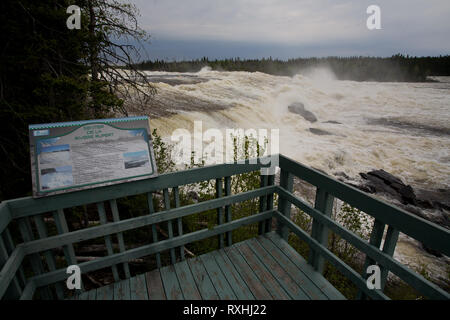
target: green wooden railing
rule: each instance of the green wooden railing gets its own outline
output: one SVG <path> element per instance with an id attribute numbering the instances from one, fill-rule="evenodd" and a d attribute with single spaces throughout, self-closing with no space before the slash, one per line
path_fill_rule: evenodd
<path id="1" fill-rule="evenodd" d="M 110 267 L 115 281 L 132 276 L 128 264 L 130 260 L 155 254 L 157 266 L 161 267 L 161 253 L 169 250 L 171 263 L 185 259 L 184 245 L 211 237 L 218 237 L 219 248 L 232 245 L 232 232 L 240 227 L 257 223 L 259 235 L 271 231 L 273 218 L 277 220 L 277 231 L 286 241 L 290 231 L 310 246 L 308 261 L 318 272 L 323 272 L 324 261 L 328 261 L 360 289 L 358 298 L 389 299 L 383 292 L 388 272 L 394 273 L 419 292 L 432 299 L 449 299 L 449 294 L 414 271 L 403 265 L 392 257 L 400 231 L 429 247 L 450 257 L 450 234 L 448 230 L 374 198 L 356 189 L 281 155 L 279 155 L 280 183 L 275 185 L 275 175 L 261 176 L 261 186 L 257 189 L 236 194 L 231 194 L 231 176 L 260 170 L 267 161 L 248 161 L 244 164 L 223 164 L 160 175 L 156 178 L 131 182 L 37 199 L 29 197 L 5 201 L 0 204 L 0 299 L 32 299 L 38 290 L 41 299 L 64 299 L 64 282 L 67 278 L 66 268 L 57 268 L 53 249 L 62 248 L 67 265 L 76 264 L 74 244 L 84 241 L 103 237 L 107 250 L 107 256 L 78 264 L 83 273 Z M 332 253 L 327 246 L 329 232 L 334 232 L 366 255 L 365 265 L 378 264 L 382 271 L 382 290 L 369 290 L 366 284 L 365 274 L 361 275 Z M 375 218 L 369 242 L 348 230 L 331 218 L 334 199 L 339 199 Z M 209 200 L 180 207 L 179 187 L 208 180 L 216 180 L 216 199 Z M 72 231 L 68 227 L 64 209 L 95 203 L 100 219 L 100 225 Z M 146 194 L 148 206 L 146 215 L 121 220 L 117 202 L 122 197 Z M 213 227 L 187 233 L 183 232 L 183 217 L 215 209 L 217 210 L 217 224 Z M 126 248 L 123 232 L 147 226 L 152 228 L 152 243 L 130 249 Z M 315 206 L 311 206 L 293 193 L 293 180 L 294 176 L 317 187 Z M 259 213 L 233 220 L 231 205 L 252 199 L 259 199 Z M 299 208 L 313 218 L 312 233 L 308 234 L 291 220 L 291 206 Z M 156 213 L 153 207 L 154 192 L 161 192 L 165 209 Z M 157 239 L 156 224 L 167 225 L 168 238 L 163 240 Z M 51 212 L 57 235 L 49 236 L 49 222 L 43 218 Z M 109 203 L 113 221 L 108 222 L 104 203 Z M 117 236 L 119 252 L 113 250 L 113 236 Z M 278 207 L 274 208 L 274 194 L 278 195 Z M 387 226 L 384 244 L 380 246 Z M 175 204 L 171 207 L 171 193 Z"/>

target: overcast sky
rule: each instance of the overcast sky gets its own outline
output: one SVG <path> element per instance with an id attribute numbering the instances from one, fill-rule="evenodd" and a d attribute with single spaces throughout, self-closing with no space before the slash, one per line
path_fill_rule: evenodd
<path id="1" fill-rule="evenodd" d="M 240 57 L 245 58 L 275 57 L 283 59 L 299 57 L 338 55 L 342 56 L 355 55 L 388 56 L 398 53 L 414 55 L 441 55 L 450 54 L 450 0 L 271 0 L 132 0 L 141 12 L 140 24 L 152 37 L 151 43 L 147 48 L 151 59 L 159 58 L 170 59 L 191 59 L 206 56 L 210 58 Z M 369 15 L 365 12 L 370 4 L 378 5 L 381 9 L 381 30 L 368 30 L 365 25 Z"/>

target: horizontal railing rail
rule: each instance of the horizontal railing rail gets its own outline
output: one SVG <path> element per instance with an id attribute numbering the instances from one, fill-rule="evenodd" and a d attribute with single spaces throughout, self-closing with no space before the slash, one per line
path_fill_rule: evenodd
<path id="1" fill-rule="evenodd" d="M 271 158 L 249 159 L 246 163 L 232 164 L 222 164 L 195 168 L 188 170 L 162 174 L 155 178 L 135 181 L 102 187 L 95 190 L 84 190 L 71 193 L 61 194 L 50 197 L 36 198 L 28 197 L 4 201 L 11 213 L 11 218 L 15 219 L 22 218 L 34 215 L 82 205 L 86 204 L 106 201 L 120 197 L 126 197 L 175 187 L 240 174 L 258 170 L 264 167 L 271 166 L 266 164 Z M 0 232 L 4 230 L 0 227 Z M 5 225 L 1 222 L 0 226 Z"/>
<path id="2" fill-rule="evenodd" d="M 216 226 L 210 229 L 205 229 L 193 232 L 170 239 L 164 240 L 144 246 L 128 250 L 124 252 L 114 254 L 91 261 L 80 263 L 78 265 L 83 273 L 97 270 L 134 259 L 181 246 L 189 243 L 218 235 L 225 232 L 234 230 L 240 227 L 265 220 L 273 216 L 273 210 L 246 217 Z M 33 277 L 29 280 L 35 283 L 30 286 L 40 287 L 67 279 L 66 269 L 61 269 L 51 272 Z"/>
<path id="3" fill-rule="evenodd" d="M 280 167 L 312 185 L 322 188 L 339 199 L 360 210 L 410 236 L 431 248 L 450 256 L 450 234 L 449 230 L 392 205 L 388 204 L 365 193 L 353 187 L 332 178 L 318 171 L 301 164 L 284 156 L 280 155 Z"/>
<path id="4" fill-rule="evenodd" d="M 310 254 L 309 261 L 317 271 L 323 272 L 323 258 L 331 263 L 354 283 L 361 292 L 374 299 L 385 298 L 382 293 L 389 270 L 422 294 L 433 299 L 450 299 L 449 293 L 414 271 L 406 267 L 392 257 L 394 252 L 399 233 L 399 231 L 421 242 L 426 246 L 450 257 L 450 230 L 442 227 L 371 196 L 355 188 L 334 179 L 318 171 L 305 166 L 280 154 L 279 164 L 281 169 L 280 185 L 275 192 L 279 195 L 279 208 L 275 215 L 279 223 L 279 233 L 287 241 L 287 234 L 286 227 L 310 246 Z M 331 253 L 327 248 L 329 231 L 333 232 L 352 245 L 366 255 L 365 268 L 370 264 L 378 264 L 382 271 L 382 290 L 368 290 L 365 278 Z M 331 214 L 335 197 L 374 218 L 374 225 L 370 242 L 364 240 L 332 219 Z M 294 194 L 293 189 L 293 180 L 294 176 L 309 183 L 317 188 L 315 206 L 313 207 Z M 309 235 L 291 220 L 291 205 L 295 206 L 313 219 L 312 233 Z M 389 226 L 383 247 L 379 249 L 386 225 Z"/>
<path id="5" fill-rule="evenodd" d="M 279 196 L 284 198 L 321 223 L 350 243 L 356 248 L 362 251 L 381 265 L 398 276 L 413 287 L 431 298 L 440 299 L 450 298 L 449 294 L 420 275 L 413 271 L 405 267 L 399 262 L 361 238 L 357 235 L 341 226 L 330 218 L 310 206 L 290 192 L 288 192 L 282 188 L 278 188 L 277 192 Z M 293 230 L 299 231 L 293 228 L 295 224 L 277 211 L 276 216 L 281 219 Z M 359 280 L 356 284 L 362 290 L 367 291 L 366 281 L 362 284 Z M 317 241 L 313 245 L 316 250 Z M 326 248 L 321 245 L 321 251 Z"/>
<path id="6" fill-rule="evenodd" d="M 259 188 L 231 195 L 231 176 L 259 170 L 271 158 L 253 159 L 244 164 L 224 164 L 165 174 L 155 178 L 36 199 L 30 197 L 0 202 L 0 300 L 13 285 L 13 295 L 22 299 L 32 299 L 36 291 L 45 289 L 66 279 L 67 275 L 64 268 L 56 269 L 51 250 L 63 247 L 66 263 L 75 262 L 73 244 L 98 238 L 105 238 L 108 255 L 78 264 L 83 273 L 99 270 L 103 268 L 112 268 L 115 281 L 119 279 L 116 266 L 123 265 L 126 277 L 130 277 L 127 262 L 150 255 L 156 255 L 158 268 L 161 266 L 160 253 L 170 251 L 171 262 L 175 263 L 175 248 L 180 254 L 180 259 L 184 259 L 184 245 L 218 235 L 218 246 L 231 245 L 231 232 L 243 226 L 257 223 L 259 235 L 271 231 L 273 217 L 278 221 L 277 231 L 287 241 L 288 230 L 310 246 L 310 255 L 308 261 L 318 272 L 322 272 L 324 259 L 333 265 L 359 289 L 361 298 L 388 299 L 383 290 L 371 290 L 367 288 L 365 275 L 357 272 L 328 249 L 328 231 L 333 232 L 366 255 L 366 263 L 376 263 L 382 268 L 384 279 L 389 271 L 395 274 L 422 294 L 434 299 L 450 299 L 449 293 L 392 258 L 399 231 L 421 242 L 428 247 L 450 256 L 450 231 L 371 196 L 284 156 L 279 155 L 280 185 L 274 185 L 274 176 L 262 177 Z M 375 221 L 370 243 L 333 220 L 330 215 L 335 197 L 373 217 Z M 101 220 L 99 225 L 69 232 L 63 209 L 95 203 Z M 192 184 L 216 179 L 216 198 L 180 207 L 179 186 Z M 147 193 L 148 214 L 120 220 L 116 200 L 120 198 Z M 212 227 L 187 233 L 182 232 L 182 217 L 216 209 L 218 223 Z M 122 233 L 144 227 L 152 227 L 152 243 L 126 250 Z M 310 205 L 294 194 L 292 177 L 297 177 L 317 187 L 315 206 Z M 259 199 L 258 213 L 235 220 L 231 220 L 231 206 L 253 199 Z M 291 218 L 291 204 L 313 218 L 313 228 L 311 234 L 300 228 Z M 57 235 L 47 236 L 43 214 L 52 213 L 58 231 Z M 24 242 L 15 245 L 10 238 L 9 227 L 12 221 L 17 222 Z M 169 237 L 163 240 L 157 238 L 154 226 L 167 222 Z M 163 211 L 154 212 L 152 193 L 162 191 Z M 22 267 L 24 260 L 29 257 L 33 268 L 33 275 L 24 278 Z M 111 223 L 107 221 L 104 203 L 109 201 L 114 219 Z M 117 235 L 121 252 L 113 252 L 111 239 L 112 235 Z M 35 221 L 39 237 L 35 239 L 32 234 L 28 219 Z M 174 195 L 175 206 L 170 208 L 169 187 Z M 383 249 L 380 245 L 386 225 L 388 229 Z M 47 263 L 49 270 L 45 271 L 39 266 L 41 260 Z M 278 209 L 273 209 L 274 194 L 278 196 Z M 174 235 L 171 222 L 176 222 L 178 234 Z M 8 234 L 8 250 L 4 249 L 3 240 Z M 61 288 L 55 287 L 58 298 L 62 295 Z"/>

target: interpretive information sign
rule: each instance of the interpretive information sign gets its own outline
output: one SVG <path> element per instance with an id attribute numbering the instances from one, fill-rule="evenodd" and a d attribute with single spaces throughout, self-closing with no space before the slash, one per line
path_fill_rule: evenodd
<path id="1" fill-rule="evenodd" d="M 149 120 L 147 116 L 137 117 L 81 121 L 33 125 L 29 126 L 31 161 L 33 185 L 33 196 L 38 197 L 125 182 L 153 177 L 157 176 L 157 172 L 150 133 Z"/>

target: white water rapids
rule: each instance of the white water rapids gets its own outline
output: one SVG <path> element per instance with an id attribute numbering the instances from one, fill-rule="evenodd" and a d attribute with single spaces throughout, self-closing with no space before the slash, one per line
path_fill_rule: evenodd
<path id="1" fill-rule="evenodd" d="M 441 77 L 437 83 L 390 83 L 337 81 L 328 70 L 316 70 L 307 74 L 290 77 L 274 76 L 262 73 L 234 72 L 221 72 L 204 69 L 197 73 L 179 73 L 147 72 L 149 79 L 153 81 L 158 91 L 155 100 L 155 106 L 150 108 L 148 114 L 152 117 L 151 124 L 168 141 L 175 129 L 185 128 L 193 132 L 193 121 L 203 121 L 203 131 L 214 127 L 224 132 L 228 128 L 279 129 L 281 153 L 309 166 L 319 169 L 333 176 L 344 173 L 354 182 L 360 181 L 359 173 L 381 168 L 398 177 L 415 188 L 450 190 L 450 78 Z M 432 277 L 448 279 L 450 258 L 437 258 L 423 251 L 417 242 L 402 235 L 396 250 L 395 257 L 404 263 L 416 268 L 426 265 Z M 304 103 L 305 109 L 314 114 L 319 120 L 313 124 L 299 115 L 288 111 L 288 106 L 296 102 Z M 319 135 L 312 132 L 311 128 L 326 131 L 329 135 Z"/>

